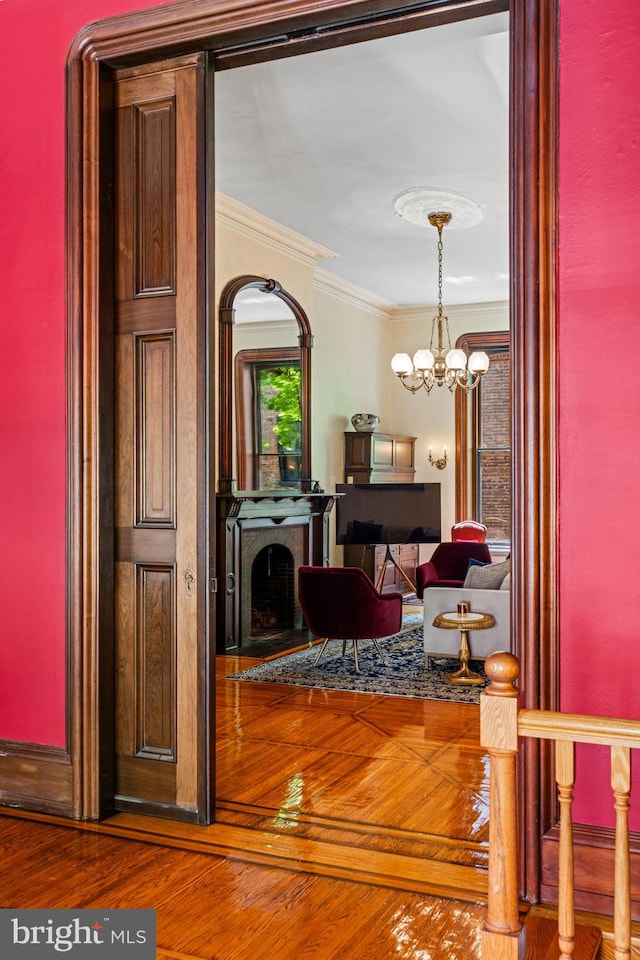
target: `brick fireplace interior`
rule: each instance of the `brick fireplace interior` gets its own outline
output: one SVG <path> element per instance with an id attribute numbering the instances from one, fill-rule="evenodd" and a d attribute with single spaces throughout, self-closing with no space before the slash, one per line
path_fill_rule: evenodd
<path id="1" fill-rule="evenodd" d="M 297 597 L 297 581 L 298 569 L 304 562 L 304 542 L 305 526 L 292 526 L 245 529 L 242 538 L 241 588 L 243 593 L 241 611 L 241 637 L 244 642 L 252 637 L 268 635 L 273 632 L 301 629 L 303 624 L 302 614 Z"/>

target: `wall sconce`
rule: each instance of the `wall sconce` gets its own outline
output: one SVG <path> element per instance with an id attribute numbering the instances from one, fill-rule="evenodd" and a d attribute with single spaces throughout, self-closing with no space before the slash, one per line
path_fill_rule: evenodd
<path id="1" fill-rule="evenodd" d="M 447 455 L 446 447 L 443 448 L 443 457 L 435 460 L 432 456 L 432 451 L 429 447 L 428 456 L 428 462 L 439 470 L 442 470 L 446 467 L 448 458 L 447 459 Z"/>

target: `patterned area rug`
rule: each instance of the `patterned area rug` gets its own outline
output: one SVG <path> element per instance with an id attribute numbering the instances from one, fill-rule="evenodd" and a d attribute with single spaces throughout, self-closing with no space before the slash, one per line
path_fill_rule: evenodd
<path id="1" fill-rule="evenodd" d="M 289 654 L 229 676 L 228 680 L 257 681 L 345 691 L 472 703 L 478 703 L 482 686 L 466 687 L 447 683 L 446 675 L 458 669 L 458 661 L 451 658 L 431 658 L 429 669 L 425 669 L 423 647 L 423 631 L 421 626 L 379 641 L 385 655 L 386 665 L 382 664 L 373 644 L 362 640 L 359 645 L 360 674 L 356 673 L 350 643 L 343 658 L 341 654 L 341 642 L 331 641 L 318 665 L 313 666 L 320 650 L 319 646 Z M 484 677 L 482 661 L 470 661 L 470 668 Z"/>

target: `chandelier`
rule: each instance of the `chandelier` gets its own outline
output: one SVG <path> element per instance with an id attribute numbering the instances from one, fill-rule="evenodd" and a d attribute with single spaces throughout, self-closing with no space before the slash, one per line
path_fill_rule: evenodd
<path id="1" fill-rule="evenodd" d="M 448 318 L 443 314 L 442 295 L 442 274 L 443 228 L 452 221 L 452 212 L 437 211 L 426 214 L 427 221 L 438 230 L 438 313 L 432 320 L 430 347 L 417 350 L 412 360 L 408 353 L 396 353 L 391 360 L 391 368 L 405 388 L 413 393 L 423 387 L 428 394 L 435 385 L 440 386 L 446 385 L 452 393 L 459 387 L 468 391 L 473 390 L 489 367 L 489 356 L 483 351 L 475 351 L 468 357 L 462 349 L 453 349 L 451 344 Z M 453 198 L 473 205 L 472 220 L 468 218 L 464 226 L 473 226 L 482 216 L 480 208 L 469 199 L 451 195 L 430 193 L 417 187 L 405 194 L 398 195 L 395 202 L 398 212 L 414 222 L 424 224 L 424 199 Z"/>

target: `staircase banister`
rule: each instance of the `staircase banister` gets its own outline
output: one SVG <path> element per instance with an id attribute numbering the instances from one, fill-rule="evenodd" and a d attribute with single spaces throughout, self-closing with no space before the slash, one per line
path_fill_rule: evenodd
<path id="1" fill-rule="evenodd" d="M 640 721 L 616 718 L 606 718 L 594 716 L 535 710 L 521 709 L 518 713 L 518 735 L 553 740 L 567 740 L 575 742 L 616 746 L 638 747 L 640 740 Z"/>
<path id="2" fill-rule="evenodd" d="M 482 934 L 482 956 L 488 960 L 525 960 L 526 937 L 519 913 L 517 878 L 517 821 L 515 797 L 518 744 L 517 726 L 518 698 L 517 680 L 520 668 L 517 660 L 511 653 L 499 652 L 488 657 L 484 666 L 491 683 L 481 697 L 480 712 L 481 742 L 490 756 L 491 772 L 489 787 L 490 797 L 488 885 L 488 896 L 486 922 Z"/>
<path id="3" fill-rule="evenodd" d="M 481 938 L 483 960 L 524 960 L 529 954 L 526 943 L 526 930 L 521 923 L 518 910 L 517 881 L 516 763 L 520 738 L 525 737 L 555 741 L 555 774 L 560 810 L 558 885 L 558 940 L 546 953 L 549 957 L 574 958 L 576 945 L 575 894 L 572 809 L 575 778 L 575 742 L 609 746 L 611 756 L 611 785 L 616 813 L 614 899 L 614 960 L 630 960 L 631 926 L 631 899 L 628 813 L 630 806 L 631 780 L 631 748 L 640 748 L 640 721 L 519 708 L 517 682 L 520 670 L 517 658 L 508 652 L 497 652 L 486 659 L 485 672 L 491 682 L 480 698 L 480 738 L 490 757 L 490 806 L 487 916 Z M 600 936 L 593 944 L 598 949 Z"/>

